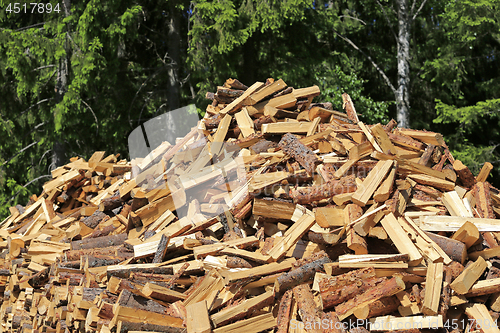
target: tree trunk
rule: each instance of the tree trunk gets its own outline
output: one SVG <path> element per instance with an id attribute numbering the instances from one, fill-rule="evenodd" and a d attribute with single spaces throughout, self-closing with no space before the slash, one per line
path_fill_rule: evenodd
<path id="1" fill-rule="evenodd" d="M 68 52 L 69 54 L 69 42 L 66 36 L 65 45 L 65 49 L 66 53 L 59 61 L 59 65 L 57 73 L 56 92 L 56 99 L 57 103 L 61 103 L 67 90 L 69 69 Z M 66 151 L 65 146 L 63 142 L 59 140 L 54 142 L 52 150 L 52 155 L 50 167 L 50 171 L 66 163 Z M 63 8 L 65 17 L 68 17 L 71 13 L 70 8 L 71 4 L 71 0 L 63 0 Z"/>
<path id="2" fill-rule="evenodd" d="M 180 107 L 180 87 L 178 75 L 178 72 L 180 60 L 180 29 L 179 24 L 178 11 L 176 10 L 174 1 L 169 1 L 169 6 L 170 16 L 168 22 L 168 55 L 170 59 L 170 65 L 168 68 L 168 76 L 167 99 L 168 106 L 171 111 Z"/>
<path id="3" fill-rule="evenodd" d="M 166 127 L 166 140 L 172 144 L 175 144 L 175 139 L 187 133 L 181 133 L 181 131 L 177 125 L 181 123 L 183 119 L 178 119 L 182 116 L 180 112 L 171 112 L 180 107 L 180 84 L 178 75 L 180 59 L 180 44 L 181 40 L 180 37 L 179 14 L 175 7 L 175 1 L 169 1 L 169 17 L 167 25 L 168 25 L 168 55 L 170 62 L 167 71 L 168 78 L 167 93 L 167 103 L 169 112 L 164 115 L 165 119 L 163 123 Z M 153 150 L 155 147 L 151 147 Z"/>
<path id="4" fill-rule="evenodd" d="M 410 35 L 411 19 L 409 11 L 410 11 L 408 0 L 397 0 L 398 12 L 398 22 L 397 53 L 398 83 L 396 93 L 397 117 L 398 126 L 406 128 L 409 127 L 409 95 L 410 73 L 409 63 L 410 53 Z"/>

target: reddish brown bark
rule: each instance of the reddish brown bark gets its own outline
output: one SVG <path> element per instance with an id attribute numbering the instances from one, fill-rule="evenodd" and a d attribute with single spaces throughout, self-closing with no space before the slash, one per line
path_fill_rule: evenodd
<path id="1" fill-rule="evenodd" d="M 294 158 L 298 161 L 301 166 L 305 168 L 310 175 L 314 173 L 316 166 L 320 161 L 316 155 L 306 146 L 299 141 L 294 135 L 288 133 L 282 136 L 279 146 L 283 151 L 286 154 Z"/>

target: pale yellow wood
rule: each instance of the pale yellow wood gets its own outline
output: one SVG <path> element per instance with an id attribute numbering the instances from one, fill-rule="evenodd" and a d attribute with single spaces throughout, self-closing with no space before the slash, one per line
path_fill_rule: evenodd
<path id="1" fill-rule="evenodd" d="M 495 246 L 497 247 L 490 248 L 485 250 L 473 252 L 468 255 L 470 260 L 475 260 L 481 257 L 486 260 L 487 260 L 494 257 L 500 256 L 500 246 Z"/>
<path id="2" fill-rule="evenodd" d="M 299 122 L 295 123 L 291 122 L 281 122 L 277 123 L 270 123 L 262 125 L 262 134 L 275 134 L 296 133 L 307 133 L 312 127 L 313 123 L 309 122 Z"/>
<path id="3" fill-rule="evenodd" d="M 393 242 L 397 249 L 403 254 L 407 254 L 411 257 L 408 263 L 411 266 L 415 266 L 419 264 L 422 260 L 422 256 L 411 240 L 408 236 L 392 213 L 385 216 L 380 223 L 381 223 L 384 229 Z"/>
<path id="4" fill-rule="evenodd" d="M 473 263 L 465 268 L 465 270 L 449 285 L 456 293 L 461 294 L 465 294 L 469 291 L 472 286 L 480 277 L 487 268 L 487 263 L 482 257 L 478 257 L 478 259 Z"/>
<path id="5" fill-rule="evenodd" d="M 427 176 L 432 177 L 428 179 L 438 178 L 444 181 L 446 179 L 446 175 L 444 172 L 436 170 L 418 163 L 418 159 L 417 162 L 408 159 L 398 158 L 398 166 L 399 172 L 403 171 L 411 174 L 415 174 Z M 447 191 L 453 190 L 455 186 L 455 182 L 445 182 L 444 184 L 452 183 L 453 187 Z"/>
<path id="6" fill-rule="evenodd" d="M 244 106 L 241 111 L 235 114 L 235 118 L 237 122 L 243 136 L 243 137 L 247 137 L 255 133 L 254 127 L 254 123 L 250 117 L 246 108 Z"/>
<path id="7" fill-rule="evenodd" d="M 378 202 L 385 202 L 389 197 L 394 184 L 394 181 L 396 173 L 396 165 L 393 165 L 389 173 L 385 179 L 383 181 L 375 192 L 373 196 L 374 200 Z"/>
<path id="8" fill-rule="evenodd" d="M 258 244 L 259 240 L 254 236 L 250 236 L 245 238 L 240 238 L 224 242 L 206 245 L 196 247 L 193 249 L 193 253 L 196 259 L 200 259 L 207 255 L 212 255 L 217 253 L 227 247 L 236 247 L 246 245 Z"/>
<path id="9" fill-rule="evenodd" d="M 383 153 L 395 155 L 397 154 L 396 148 L 395 147 L 390 140 L 387 134 L 384 130 L 382 126 L 380 124 L 376 124 L 370 128 L 371 132 L 375 138 L 379 145 L 382 150 Z"/>
<path id="10" fill-rule="evenodd" d="M 479 231 L 477 227 L 472 223 L 468 221 L 467 221 L 452 235 L 451 239 L 452 239 L 463 242 L 466 246 L 468 248 L 470 247 L 479 241 L 480 237 Z"/>
<path id="11" fill-rule="evenodd" d="M 485 162 L 482 167 L 476 179 L 477 182 L 485 182 L 487 179 L 490 173 L 493 168 L 493 165 L 489 162 Z"/>
<path id="12" fill-rule="evenodd" d="M 215 134 L 214 134 L 211 148 L 211 152 L 212 154 L 217 155 L 220 151 L 225 141 L 226 136 L 232 119 L 231 115 L 226 114 L 220 123 Z"/>
<path id="13" fill-rule="evenodd" d="M 470 217 L 472 218 L 473 216 L 467 209 L 456 191 L 451 191 L 443 194 L 442 201 L 447 209 L 451 216 Z"/>
<path id="14" fill-rule="evenodd" d="M 362 122 L 358 122 L 358 125 L 361 129 L 369 141 L 375 149 L 375 150 L 380 152 L 383 153 L 382 149 L 381 148 L 377 142 L 372 134 L 370 129 L 363 123 Z"/>
<path id="15" fill-rule="evenodd" d="M 358 161 L 358 159 L 349 159 L 339 168 L 338 168 L 334 174 L 335 179 L 336 178 L 340 178 Z"/>
<path id="16" fill-rule="evenodd" d="M 314 86 L 307 87 L 305 88 L 293 89 L 292 93 L 296 99 L 302 99 L 310 97 L 315 97 L 319 95 L 320 95 L 320 90 L 318 86 L 316 85 L 312 85 Z"/>
<path id="17" fill-rule="evenodd" d="M 497 326 L 495 321 L 494 321 L 487 308 L 484 304 L 474 303 L 475 304 L 470 304 L 465 307 L 465 312 L 470 319 L 474 319 L 476 323 L 480 325 L 483 332 L 486 333 L 499 333 L 500 331 Z"/>
<path id="18" fill-rule="evenodd" d="M 212 165 L 207 166 L 201 169 L 195 170 L 189 173 L 181 175 L 179 178 L 180 182 L 185 189 L 189 189 L 199 185 L 209 180 L 213 179 L 217 177 L 223 177 L 224 175 L 238 167 L 238 162 L 243 162 L 238 159 L 227 158 L 220 162 Z"/>
<path id="19" fill-rule="evenodd" d="M 221 323 L 231 319 L 245 313 L 253 306 L 273 297 L 274 292 L 271 290 L 252 298 L 246 300 L 232 307 L 227 308 L 220 311 L 214 314 L 210 317 L 215 327 L 218 327 Z"/>
<path id="20" fill-rule="evenodd" d="M 343 208 L 335 207 L 319 207 L 314 210 L 316 221 L 318 225 L 324 228 L 344 226 L 344 217 L 345 213 Z"/>
<path id="21" fill-rule="evenodd" d="M 419 250 L 424 257 L 429 261 L 436 262 L 443 262 L 447 265 L 452 262 L 451 258 L 421 229 L 411 219 L 407 217 L 403 218 L 399 217 L 398 221 L 406 232 L 415 240 L 415 245 Z"/>
<path id="22" fill-rule="evenodd" d="M 439 304 L 441 296 L 441 291 L 443 276 L 443 263 L 433 263 L 429 262 L 427 271 L 426 280 L 426 285 L 423 303 L 422 308 L 422 313 L 429 316 L 436 315 L 438 311 Z"/>
<path id="23" fill-rule="evenodd" d="M 287 84 L 281 79 L 279 79 L 270 84 L 265 86 L 245 99 L 244 103 L 247 105 L 253 105 L 259 102 L 269 96 L 277 92 L 286 88 Z"/>
<path id="24" fill-rule="evenodd" d="M 269 251 L 270 259 L 267 261 L 277 261 L 285 255 L 286 251 L 294 245 L 312 226 L 315 222 L 315 218 L 313 213 L 308 210 L 306 214 L 305 214 L 286 231 L 284 237 L 274 244 L 273 248 Z"/>
<path id="25" fill-rule="evenodd" d="M 427 231 L 439 232 L 440 231 L 450 232 L 454 232 L 458 230 L 464 223 L 468 221 L 474 224 L 480 232 L 487 232 L 489 231 L 496 232 L 500 231 L 500 220 L 496 219 L 476 218 L 470 218 L 451 216 L 422 216 L 419 220 L 419 226 L 422 230 Z"/>
<path id="26" fill-rule="evenodd" d="M 321 119 L 318 117 L 319 118 L 315 118 L 311 123 L 311 125 L 307 133 L 306 132 L 306 136 L 313 136 L 316 131 L 319 123 Z"/>
<path id="27" fill-rule="evenodd" d="M 207 333 L 211 332 L 211 328 L 210 319 L 208 314 L 207 303 L 205 299 L 201 301 L 196 303 L 190 304 L 186 306 L 186 324 L 188 333 Z"/>
<path id="28" fill-rule="evenodd" d="M 61 176 L 46 183 L 42 186 L 44 191 L 48 193 L 52 190 L 62 185 L 79 177 L 80 177 L 80 174 L 78 170 L 73 170 L 69 172 L 62 175 Z"/>
<path id="29" fill-rule="evenodd" d="M 428 132 L 421 131 L 408 129 L 400 129 L 399 128 L 398 133 L 409 136 L 415 139 L 425 143 L 440 146 L 445 146 L 445 141 L 444 143 L 443 137 L 440 133 Z"/>
<path id="30" fill-rule="evenodd" d="M 24 213 L 16 217 L 13 221 L 14 224 L 29 216 L 37 210 L 42 204 L 45 200 L 44 196 L 41 196 L 38 200 L 27 208 L 26 209 Z"/>
<path id="31" fill-rule="evenodd" d="M 386 161 L 381 161 L 377 162 L 376 166 L 369 172 L 367 176 L 364 180 L 362 185 L 356 190 L 352 197 L 352 202 L 361 206 L 365 206 L 372 195 L 378 187 L 385 177 L 392 166 L 393 162 L 391 159 Z"/>
<path id="32" fill-rule="evenodd" d="M 256 82 L 246 90 L 245 91 L 242 95 L 237 98 L 220 111 L 221 114 L 230 114 L 235 112 L 238 111 L 241 106 L 246 99 L 252 94 L 260 89 L 264 86 L 264 82 Z"/>
<path id="33" fill-rule="evenodd" d="M 340 262 L 339 265 L 340 268 L 356 268 L 354 269 L 371 267 L 381 269 L 405 269 L 409 268 L 407 263 L 397 262 Z"/>
<path id="34" fill-rule="evenodd" d="M 248 319 L 240 320 L 236 322 L 213 330 L 214 333 L 243 333 L 241 332 L 250 333 L 256 333 L 269 330 L 276 326 L 276 319 L 272 313 L 266 313 L 256 316 L 252 317 Z"/>
<path id="35" fill-rule="evenodd" d="M 255 175 L 251 178 L 249 186 L 249 191 L 252 192 L 262 189 L 266 187 L 277 183 L 283 180 L 288 178 L 291 174 L 285 171 L 276 171 L 278 172 L 273 172 L 262 174 Z"/>
<path id="36" fill-rule="evenodd" d="M 401 317 L 389 316 L 385 316 L 373 318 L 369 319 L 370 323 L 369 327 L 371 331 L 387 331 L 396 330 L 427 329 L 436 329 L 444 327 L 443 319 L 441 315 L 433 316 L 421 316 Z"/>
<path id="37" fill-rule="evenodd" d="M 451 182 L 434 177 L 426 175 L 418 174 L 411 174 L 407 176 L 413 180 L 420 184 L 431 186 L 443 191 L 450 191 L 454 190 L 455 186 L 453 182 Z"/>

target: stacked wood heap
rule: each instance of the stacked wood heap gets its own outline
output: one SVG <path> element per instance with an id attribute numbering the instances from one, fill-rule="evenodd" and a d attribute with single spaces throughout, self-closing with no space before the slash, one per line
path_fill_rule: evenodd
<path id="1" fill-rule="evenodd" d="M 231 78 L 207 96 L 212 102 L 207 108 L 206 117 L 174 145 L 165 142 L 135 164 L 98 151 L 87 161 L 79 157 L 52 172 L 53 179 L 44 185 L 41 195 L 33 195 L 27 206 L 10 207 L 11 215 L 1 223 L 0 287 L 4 293 L 0 309 L 2 332 L 186 332 L 190 333 L 271 332 L 353 332 L 434 329 L 453 331 L 499 332 L 496 322 L 500 312 L 500 192 L 486 181 L 493 165 L 486 163 L 476 177 L 461 161 L 454 159 L 439 133 L 399 128 L 394 120 L 386 124 L 365 125 L 347 93 L 342 96 L 345 112 L 333 110 L 331 104 L 312 102 L 321 93 L 317 86 L 294 89 L 280 79 L 254 83 L 249 87 Z M 204 196 L 192 200 L 185 190 L 198 188 L 202 183 L 208 190 Z"/>

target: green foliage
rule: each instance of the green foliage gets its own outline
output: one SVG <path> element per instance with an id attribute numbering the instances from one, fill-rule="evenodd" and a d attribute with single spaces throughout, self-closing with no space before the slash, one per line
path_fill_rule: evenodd
<path id="1" fill-rule="evenodd" d="M 450 146 L 453 156 L 463 162 L 477 175 L 483 163 L 489 161 L 496 165 L 500 164 L 500 152 L 497 148 L 500 144 L 499 140 L 500 136 L 500 99 L 496 99 L 479 102 L 472 106 L 458 108 L 446 104 L 441 101 L 437 101 L 436 109 L 438 117 L 433 122 L 440 124 L 451 125 L 455 130 L 446 136 L 446 141 Z M 495 176 L 499 177 L 498 168 L 494 172 Z"/>
<path id="2" fill-rule="evenodd" d="M 358 115 L 362 121 L 370 124 L 381 123 L 385 124 L 389 121 L 388 116 L 388 106 L 392 102 L 376 102 L 365 96 L 363 85 L 365 81 L 354 73 L 348 74 L 344 73 L 338 65 L 333 66 L 323 63 L 320 70 L 318 70 L 316 78 L 321 91 L 321 100 L 331 102 L 336 110 L 342 110 L 342 93 L 348 93 L 355 104 Z"/>

